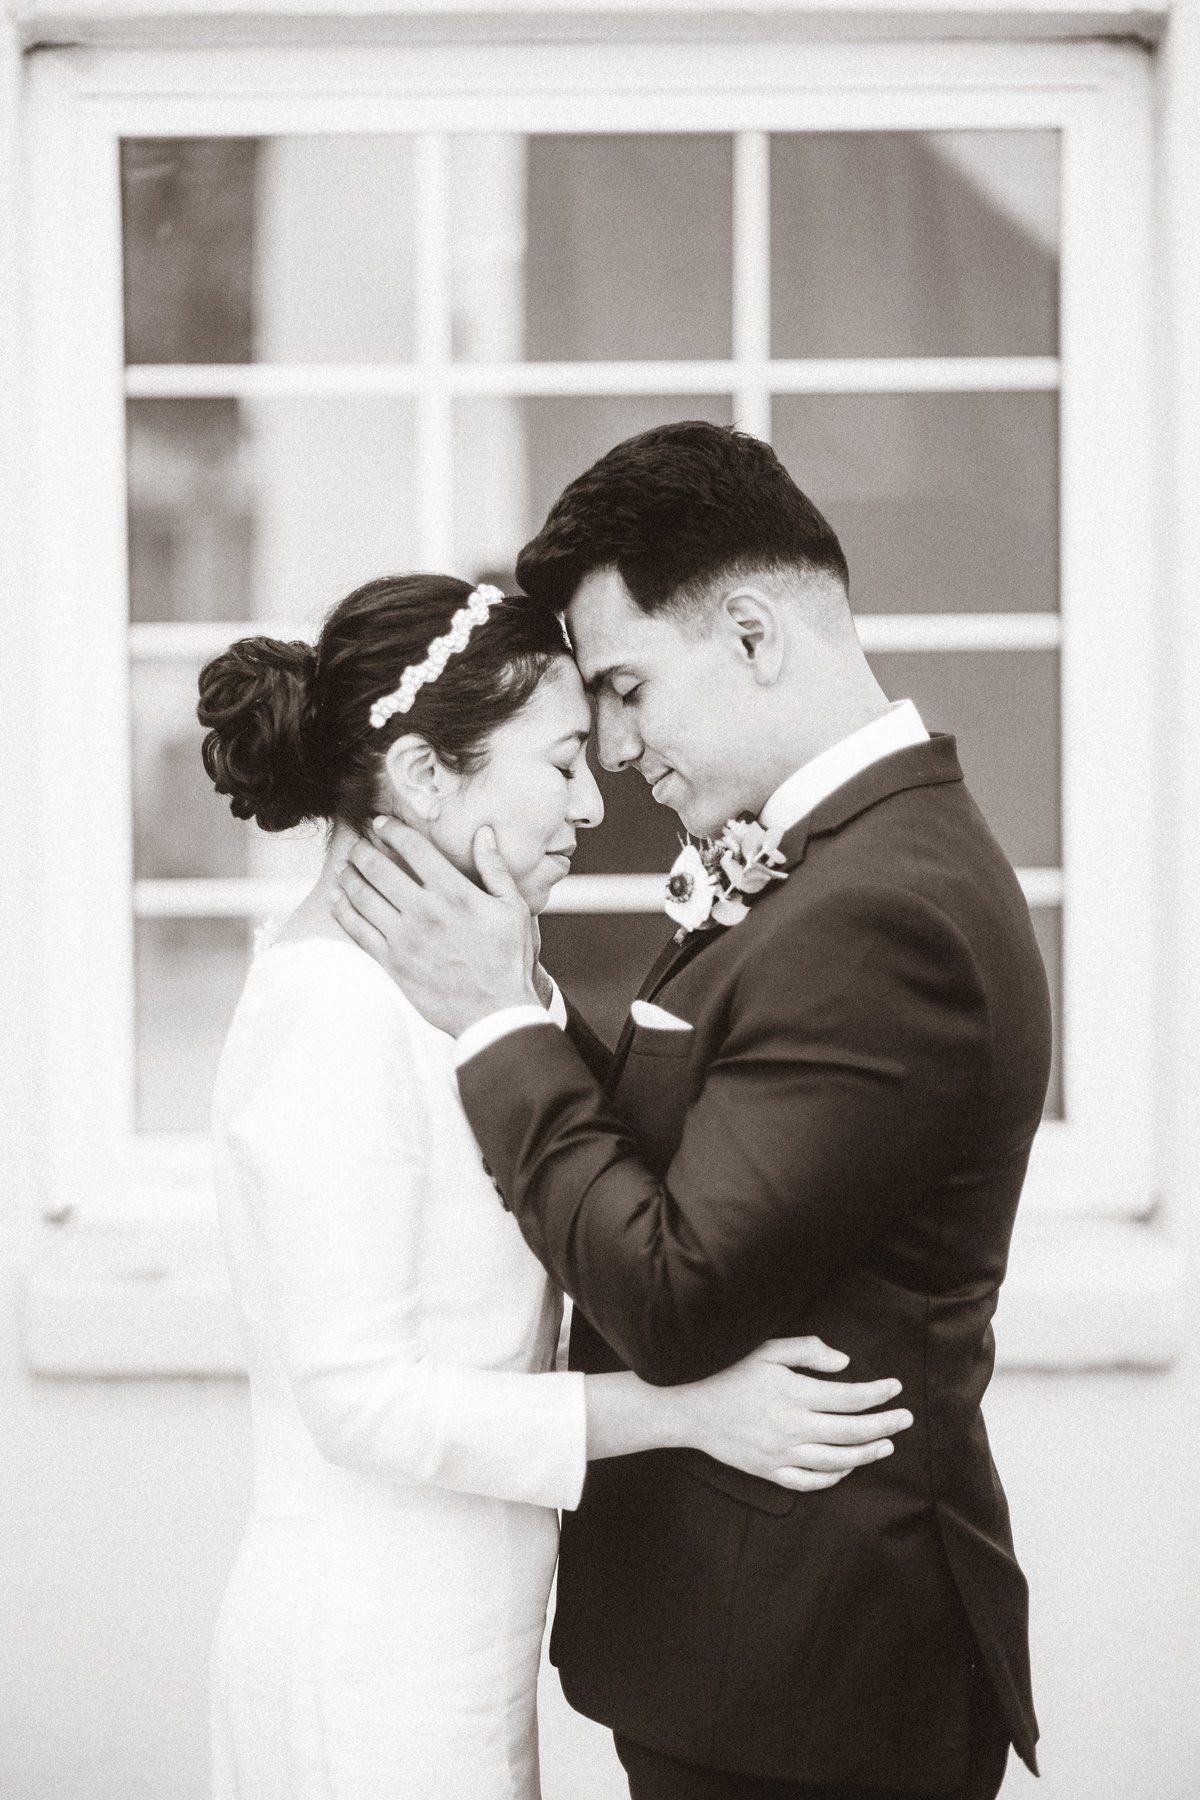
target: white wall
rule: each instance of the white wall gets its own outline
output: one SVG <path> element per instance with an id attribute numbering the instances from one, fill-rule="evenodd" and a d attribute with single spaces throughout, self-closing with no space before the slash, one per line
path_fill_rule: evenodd
<path id="1" fill-rule="evenodd" d="M 0 1657 L 0 1792 L 6 1800 L 202 1800 L 206 1792 L 205 1666 L 208 1637 L 246 1506 L 247 1407 L 243 1385 L 228 1381 L 54 1382 L 30 1380 L 18 1367 L 11 1310 L 6 1309 L 0 1391 L 0 1607 L 6 1647 Z M 1171 1374 L 1005 1375 L 994 1386 L 990 1414 L 996 1450 L 1012 1503 L 1017 1542 L 1033 1588 L 1035 1679 L 1043 1729 L 1043 1780 L 1037 1788 L 1019 1767 L 1005 1786 L 1009 1800 L 1194 1800 L 1200 1784 L 1198 1544 L 1200 1519 L 1195 1370 L 1185 1367 Z M 604 1733 L 567 1712 L 551 1675 L 543 1685 L 544 1800 L 619 1800 L 626 1790 Z"/>

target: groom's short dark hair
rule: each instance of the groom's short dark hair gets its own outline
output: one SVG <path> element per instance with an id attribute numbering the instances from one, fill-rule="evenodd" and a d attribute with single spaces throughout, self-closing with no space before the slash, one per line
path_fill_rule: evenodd
<path id="1" fill-rule="evenodd" d="M 522 549 L 517 564 L 518 583 L 530 597 L 561 612 L 585 576 L 597 568 L 615 567 L 637 605 L 648 614 L 698 599 L 713 581 L 730 576 L 740 580 L 761 569 L 832 575 L 848 590 L 848 568 L 836 533 L 765 442 L 735 430 L 697 420 L 654 427 L 617 445 L 563 490 L 538 534 Z"/>

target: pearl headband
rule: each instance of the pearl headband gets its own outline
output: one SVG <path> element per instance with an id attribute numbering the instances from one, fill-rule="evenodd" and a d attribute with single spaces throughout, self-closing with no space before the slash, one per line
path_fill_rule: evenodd
<path id="1" fill-rule="evenodd" d="M 406 669 L 397 690 L 373 702 L 370 713 L 370 726 L 379 730 L 395 714 L 406 714 L 411 708 L 421 686 L 437 680 L 451 655 L 464 649 L 474 628 L 486 619 L 491 609 L 506 598 L 497 587 L 482 584 L 473 590 L 464 606 L 453 614 L 448 632 L 433 640 L 423 661 Z"/>

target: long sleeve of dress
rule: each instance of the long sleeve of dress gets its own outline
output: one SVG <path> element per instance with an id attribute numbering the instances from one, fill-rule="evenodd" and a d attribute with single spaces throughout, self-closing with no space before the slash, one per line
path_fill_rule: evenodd
<path id="1" fill-rule="evenodd" d="M 432 1081 L 453 1082 L 451 1066 L 433 1068 L 420 1024 L 376 967 L 349 947 L 326 943 L 296 966 L 294 945 L 270 953 L 276 966 L 262 971 L 246 1023 L 254 1053 L 226 1075 L 218 1100 L 221 1148 L 262 1276 L 260 1291 L 300 1414 L 325 1459 L 373 1476 L 569 1510 L 577 1504 L 586 1468 L 586 1419 L 582 1376 L 460 1364 L 430 1350 L 422 1246 L 431 1202 Z M 463 1182 L 482 1179 L 478 1151 L 464 1131 Z"/>

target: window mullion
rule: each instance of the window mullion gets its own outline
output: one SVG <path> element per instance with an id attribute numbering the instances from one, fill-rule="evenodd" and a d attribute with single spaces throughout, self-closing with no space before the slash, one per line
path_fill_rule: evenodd
<path id="1" fill-rule="evenodd" d="M 735 417 L 740 428 L 769 441 L 771 433 L 771 402 L 767 368 L 770 352 L 770 141 L 766 132 L 746 131 L 734 135 L 733 238 L 733 347 L 737 370 Z"/>
<path id="2" fill-rule="evenodd" d="M 450 139 L 443 133 L 425 133 L 417 137 L 415 164 L 415 335 L 419 379 L 416 427 L 418 515 L 418 541 L 421 565 L 431 571 L 450 570 L 453 560 L 453 411 L 445 375 L 451 358 L 450 208 Z"/>

